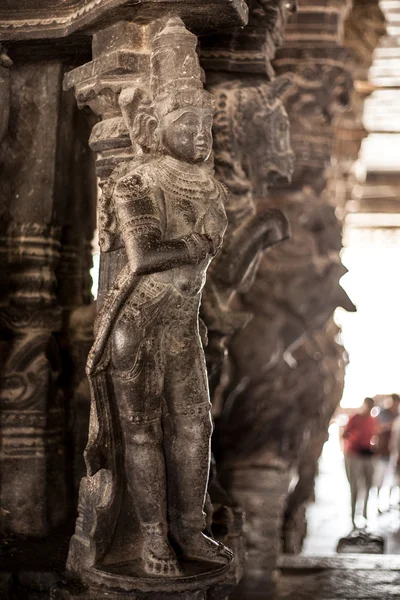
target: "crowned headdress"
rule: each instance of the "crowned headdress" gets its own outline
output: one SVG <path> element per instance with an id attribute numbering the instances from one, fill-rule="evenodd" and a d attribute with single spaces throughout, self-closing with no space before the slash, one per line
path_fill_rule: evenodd
<path id="1" fill-rule="evenodd" d="M 152 97 L 158 116 L 161 117 L 177 109 L 191 107 L 204 108 L 214 112 L 214 99 L 212 95 L 203 89 L 203 84 L 205 80 L 204 72 L 200 65 L 197 50 L 197 37 L 186 29 L 184 24 L 180 18 L 175 17 L 168 20 L 167 25 L 153 38 L 150 60 L 151 81 L 150 81 Z"/>

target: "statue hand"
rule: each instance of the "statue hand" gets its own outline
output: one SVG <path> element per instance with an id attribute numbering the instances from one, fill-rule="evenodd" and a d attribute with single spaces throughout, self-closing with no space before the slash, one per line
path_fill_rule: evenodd
<path id="1" fill-rule="evenodd" d="M 219 247 L 215 248 L 213 241 L 206 235 L 197 233 L 193 233 L 189 235 L 184 237 L 183 240 L 188 248 L 189 254 L 193 262 L 199 262 L 209 256 L 215 254 Z"/>

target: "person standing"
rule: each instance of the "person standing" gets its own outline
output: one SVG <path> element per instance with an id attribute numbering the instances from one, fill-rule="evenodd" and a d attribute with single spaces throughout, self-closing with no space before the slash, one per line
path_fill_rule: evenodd
<path id="1" fill-rule="evenodd" d="M 374 469 L 372 440 L 376 432 L 376 425 L 375 420 L 371 415 L 371 411 L 375 403 L 372 398 L 366 397 L 359 412 L 350 418 L 343 432 L 344 446 L 344 453 L 346 474 L 349 482 L 351 495 L 351 516 L 353 527 L 356 528 L 355 519 L 356 505 L 363 486 L 365 490 L 365 495 L 363 509 L 363 517 L 367 519 L 367 508 L 370 490 L 372 486 Z"/>
<path id="2" fill-rule="evenodd" d="M 383 485 L 392 465 L 391 456 L 391 438 L 393 425 L 399 414 L 400 397 L 396 394 L 392 394 L 389 406 L 380 412 L 377 418 L 377 422 L 378 448 L 376 456 L 375 479 L 377 490 L 378 512 L 382 514 L 380 506 L 380 495 Z"/>

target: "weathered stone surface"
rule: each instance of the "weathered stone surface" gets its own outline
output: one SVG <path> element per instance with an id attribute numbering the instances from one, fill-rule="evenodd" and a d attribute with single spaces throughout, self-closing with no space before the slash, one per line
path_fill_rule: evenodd
<path id="1" fill-rule="evenodd" d="M 261 258 L 251 286 L 238 293 L 234 309 L 254 315 L 249 324 L 233 336 L 228 347 L 232 364 L 230 380 L 224 395 L 223 408 L 218 418 L 216 455 L 224 485 L 240 468 L 244 473 L 257 469 L 267 477 L 278 466 L 283 471 L 278 485 L 280 494 L 274 494 L 273 487 L 260 491 L 255 480 L 247 479 L 248 493 L 261 500 L 253 506 L 247 527 L 258 536 L 261 522 L 270 520 L 269 535 L 264 538 L 265 547 L 277 560 L 282 520 L 285 515 L 285 537 L 292 548 L 302 544 L 291 533 L 289 523 L 304 535 L 304 509 L 293 505 L 310 494 L 318 456 L 326 437 L 326 427 L 340 396 L 342 349 L 335 343 L 336 328 L 328 325 L 336 307 L 354 308 L 339 285 L 339 279 L 345 272 L 339 258 L 341 243 L 341 225 L 335 214 L 334 199 L 323 193 L 326 186 L 334 136 L 334 120 L 337 113 L 347 107 L 352 86 L 351 76 L 345 62 L 347 56 L 340 44 L 340 32 L 346 8 L 345 3 L 337 3 L 325 13 L 326 6 L 300 2 L 297 15 L 289 19 L 285 44 L 276 53 L 274 68 L 281 77 L 291 72 L 295 84 L 286 88 L 284 101 L 291 121 L 290 136 L 296 160 L 292 183 L 257 195 L 258 210 L 283 209 L 291 224 L 291 239 L 278 245 Z M 284 516 L 284 500 L 286 492 L 279 485 L 289 485 L 291 467 L 301 463 L 304 451 L 304 461 L 300 468 L 307 492 L 298 487 Z M 309 455 L 316 456 L 310 473 L 306 465 Z M 325 343 L 319 331 L 329 329 L 329 340 Z M 319 436 L 318 425 L 324 431 Z M 328 25 L 321 30 L 322 21 Z"/>
<path id="2" fill-rule="evenodd" d="M 94 312 L 88 275 L 95 208 L 94 166 L 87 147 L 88 130 L 70 95 L 60 92 L 64 67 L 59 54 L 81 62 L 93 32 L 93 60 L 65 76 L 66 88 L 74 88 L 79 106 L 93 109 L 91 143 L 103 192 L 99 205 L 102 258 L 97 335 L 89 369 L 93 393 L 91 436 L 86 458 L 90 469 L 82 484 L 78 520 L 68 564 L 81 574 L 101 587 L 91 589 L 60 581 L 64 558 L 56 552 L 45 566 L 40 561 L 51 549 L 27 553 L 28 541 L 22 543 L 23 560 L 6 547 L 6 571 L 0 580 L 0 593 L 36 598 L 114 598 L 212 600 L 226 598 L 243 573 L 246 538 L 249 558 L 245 582 L 246 598 L 264 596 L 274 579 L 282 534 L 286 551 L 299 551 L 305 531 L 305 503 L 309 499 L 329 419 L 340 396 L 344 359 L 331 316 L 336 305 L 352 308 L 337 283 L 344 270 L 339 261 L 341 225 L 335 213 L 340 193 L 328 180 L 333 144 L 342 179 L 341 206 L 349 195 L 351 165 L 364 133 L 359 117 L 366 85 L 358 98 L 352 93 L 354 111 L 335 128 L 336 115 L 349 103 L 352 65 L 341 47 L 341 32 L 348 2 L 301 1 L 275 64 L 276 78 L 271 64 L 295 4 L 286 1 L 168 0 L 62 2 L 17 2 L 0 7 L 0 32 L 9 44 L 14 64 L 0 47 L 0 185 L 0 222 L 2 279 L 0 283 L 1 353 L 1 529 L 9 533 L 44 534 L 67 519 L 84 466 L 81 454 L 87 437 L 89 386 L 83 367 L 92 338 Z M 333 568 L 301 575 L 284 568 L 282 597 L 348 597 L 391 597 L 396 570 L 378 577 L 376 590 L 364 594 L 359 567 L 354 563 L 346 585 Z M 229 220 L 224 247 L 210 267 L 202 311 L 209 333 L 207 356 L 216 422 L 215 451 L 221 479 L 213 477 L 209 489 L 216 513 L 204 497 L 208 470 L 210 422 L 202 343 L 206 344 L 203 322 L 197 323 L 199 293 L 209 260 L 221 242 L 224 203 Z M 357 73 L 364 72 L 381 25 L 377 4 L 356 2 L 348 43 L 356 52 Z M 194 50 L 197 41 L 179 21 L 153 20 L 180 17 L 192 32 L 208 33 L 223 26 L 231 30 L 204 38 L 201 52 L 209 89 L 216 101 L 214 160 L 217 179 L 228 187 L 230 199 L 214 178 L 207 157 L 212 108 Z M 180 560 L 183 576 L 165 535 L 177 519 L 170 507 L 187 516 L 195 504 L 197 519 L 194 535 L 175 535 L 174 552 L 182 550 L 193 561 Z M 143 257 L 160 245 L 156 230 L 159 213 L 149 214 L 148 206 L 162 198 L 167 201 L 166 227 L 159 227 L 164 245 L 149 268 Z M 235 560 L 225 577 L 231 554 L 200 533 L 205 528 L 235 552 Z M 291 142 L 297 156 L 293 184 L 288 186 L 293 164 L 286 109 L 292 122 Z M 289 237 L 283 210 L 292 223 L 292 238 L 265 255 L 265 250 Z M 145 528 L 161 507 L 161 528 Z M 300 479 L 287 499 L 292 467 Z M 135 286 L 129 284 L 128 262 L 136 275 Z M 28 61 L 20 60 L 30 47 L 35 49 Z M 190 435 L 178 437 L 189 421 Z M 249 27 L 242 29 L 249 7 Z M 271 193 L 271 184 L 283 186 Z"/>
<path id="3" fill-rule="evenodd" d="M 4 47 L 0 45 L 0 88 L 1 96 L 0 121 L 0 142 L 1 142 L 7 130 L 10 110 L 10 74 L 9 70 L 12 64 L 11 60 L 8 56 Z"/>
<path id="4" fill-rule="evenodd" d="M 205 589 L 225 579 L 233 553 L 202 532 L 206 526 L 204 504 L 209 468 L 210 408 L 202 346 L 197 323 L 200 297 L 208 265 L 221 244 L 226 225 L 224 207 L 226 191 L 213 177 L 207 162 L 211 149 L 213 97 L 201 87 L 203 78 L 196 52 L 197 38 L 186 29 L 181 19 L 173 18 L 143 26 L 124 22 L 95 35 L 93 65 L 85 65 L 66 77 L 66 87 L 74 87 L 80 105 L 88 104 L 103 120 L 92 130 L 91 145 L 98 152 L 97 165 L 102 181 L 99 240 L 102 253 L 99 302 L 95 342 L 90 354 L 87 369 L 92 392 L 92 409 L 88 446 L 85 453 L 88 473 L 81 483 L 76 531 L 71 543 L 67 568 L 91 585 L 116 594 L 192 594 L 195 598 L 204 596 Z M 123 54 L 135 59 L 125 63 L 123 74 L 117 65 Z M 139 33 L 136 44 L 130 34 Z"/>
<path id="5" fill-rule="evenodd" d="M 94 227 L 96 187 L 90 152 L 87 146 L 88 133 L 86 123 L 76 107 L 73 95 L 63 93 L 62 82 L 65 66 L 57 55 L 46 61 L 19 51 L 12 45 L 13 60 L 0 47 L 0 82 L 1 102 L 0 133 L 0 236 L 1 240 L 0 325 L 1 333 L 0 452 L 1 474 L 0 497 L 0 529 L 3 534 L 41 536 L 49 534 L 66 521 L 74 510 L 72 464 L 80 451 L 74 440 L 75 431 L 69 430 L 68 419 L 72 424 L 74 388 L 83 377 L 85 357 L 80 356 L 77 345 L 72 349 L 70 318 L 76 308 L 91 304 L 90 286 L 91 242 Z M 73 369 L 71 363 L 71 353 L 75 355 Z"/>
<path id="6" fill-rule="evenodd" d="M 269 187 L 277 182 L 289 182 L 293 168 L 293 156 L 289 140 L 288 118 L 281 99 L 292 84 L 290 77 L 274 77 L 271 61 L 282 38 L 285 24 L 289 15 L 295 10 L 295 3 L 249 1 L 249 26 L 219 35 L 209 36 L 201 39 L 201 58 L 207 74 L 207 88 L 216 96 L 217 112 L 214 121 L 214 158 L 216 175 L 228 188 L 231 194 L 226 205 L 228 225 L 222 250 L 209 269 L 201 310 L 201 315 L 208 329 L 208 344 L 206 354 L 216 427 L 214 435 L 214 446 L 218 472 L 229 502 L 239 504 L 245 512 L 244 540 L 249 551 L 245 572 L 245 581 L 255 574 L 259 577 L 273 546 L 277 544 L 278 529 L 276 524 L 272 529 L 265 524 L 253 523 L 257 511 L 252 508 L 252 496 L 259 508 L 265 509 L 264 499 L 270 490 L 267 480 L 270 472 L 261 475 L 264 485 L 257 495 L 250 484 L 256 473 L 250 469 L 246 479 L 238 464 L 238 472 L 223 473 L 228 459 L 225 446 L 221 443 L 220 416 L 225 410 L 222 390 L 236 380 L 236 366 L 230 353 L 230 340 L 241 328 L 251 327 L 252 311 L 243 308 L 238 301 L 239 294 L 251 289 L 259 264 L 268 248 L 285 240 L 289 235 L 288 223 L 278 208 L 272 209 L 265 202 Z M 252 353 L 256 342 L 253 337 L 246 350 Z M 242 440 L 250 433 L 246 428 Z"/>
<path id="7" fill-rule="evenodd" d="M 42 0 L 39 4 L 33 0 L 19 0 L 13 3 L 7 0 L 0 9 L 0 33 L 2 40 L 13 40 L 63 38 L 82 31 L 90 32 L 119 21 L 130 20 L 149 22 L 164 16 L 179 16 L 190 21 L 196 29 L 205 32 L 219 28 L 245 24 L 247 17 L 247 7 L 244 0 L 205 0 L 200 3 L 195 3 L 189 0 L 136 0 L 133 5 L 125 0 L 68 0 L 63 3 L 62 7 L 50 1 Z"/>
<path id="8" fill-rule="evenodd" d="M 283 568 L 275 598 L 281 600 L 303 600 L 311 598 L 318 600 L 344 599 L 349 600 L 358 599 L 362 600 L 382 598 L 394 599 L 399 597 L 398 587 L 400 582 L 400 570 L 386 570 L 383 562 L 380 569 L 370 570 L 362 566 L 353 564 L 353 568 L 347 570 L 346 557 L 340 567 L 326 568 L 326 559 L 322 559 L 325 566 L 320 565 L 319 559 L 314 559 L 312 567 L 303 560 L 301 566 L 296 563 L 289 569 Z"/>
<path id="9" fill-rule="evenodd" d="M 1 255 L 2 271 L 0 315 L 3 357 L 1 368 L 1 392 L 0 399 L 2 415 L 0 430 L 2 483 L 0 492 L 1 504 L 1 529 L 3 533 L 43 535 L 65 520 L 71 508 L 68 499 L 65 436 L 65 395 L 60 380 L 62 373 L 61 352 L 55 336 L 62 330 L 62 314 L 57 291 L 57 270 L 60 264 L 60 247 L 63 221 L 54 218 L 67 194 L 62 188 L 62 174 L 56 172 L 56 152 L 59 145 L 58 131 L 65 114 L 61 114 L 65 105 L 61 102 L 62 64 L 55 62 L 37 65 L 14 64 L 10 77 L 10 114 L 7 132 L 0 147 L 1 179 L 0 203 L 2 250 Z"/>

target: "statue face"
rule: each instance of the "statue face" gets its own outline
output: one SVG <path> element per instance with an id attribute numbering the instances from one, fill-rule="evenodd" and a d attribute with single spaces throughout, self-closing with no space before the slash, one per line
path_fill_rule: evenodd
<path id="1" fill-rule="evenodd" d="M 205 161 L 209 158 L 212 148 L 212 129 L 213 117 L 210 112 L 200 109 L 191 108 L 177 110 L 163 117 L 161 124 L 162 138 L 164 147 L 168 154 L 178 159 L 188 163 L 201 163 Z"/>
<path id="2" fill-rule="evenodd" d="M 246 107 L 243 116 L 246 126 L 246 134 L 243 144 L 250 143 L 244 152 L 244 161 L 250 176 L 253 180 L 257 179 L 267 185 L 271 185 L 276 183 L 285 184 L 289 182 L 293 170 L 294 156 L 291 149 L 289 119 L 281 101 L 276 99 L 272 105 L 259 94 L 260 90 L 255 88 L 244 91 L 241 104 Z"/>

